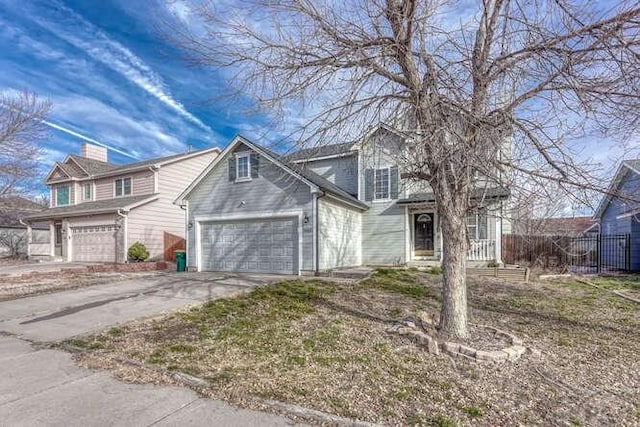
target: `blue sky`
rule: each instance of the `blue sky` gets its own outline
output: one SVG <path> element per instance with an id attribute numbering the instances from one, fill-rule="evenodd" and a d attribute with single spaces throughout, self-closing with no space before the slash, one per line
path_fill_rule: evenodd
<path id="1" fill-rule="evenodd" d="M 0 90 L 28 89 L 51 101 L 53 106 L 49 120 L 52 124 L 50 138 L 42 143 L 46 152 L 46 170 L 53 160 L 62 160 L 67 153 L 77 153 L 85 137 L 109 147 L 109 159 L 116 164 L 185 151 L 190 144 L 196 149 L 212 145 L 223 146 L 236 133 L 250 133 L 262 123 L 259 117 L 244 121 L 233 105 L 207 102 L 218 92 L 223 80 L 212 71 L 189 67 L 181 60 L 178 52 L 162 39 L 162 23 L 176 18 L 176 4 L 160 0 L 143 1 L 115 0 L 87 1 L 77 0 L 0 0 Z"/>
<path id="2" fill-rule="evenodd" d="M 121 163 L 186 151 L 190 144 L 196 149 L 208 146 L 224 146 L 234 134 L 241 133 L 253 138 L 264 131 L 277 138 L 277 132 L 271 130 L 265 117 L 243 115 L 243 108 L 230 101 L 209 102 L 224 88 L 224 78 L 213 69 L 192 68 L 180 59 L 180 53 L 163 39 L 164 23 L 190 19 L 181 0 L 100 0 L 0 0 L 0 90 L 30 90 L 51 101 L 53 106 L 50 117 L 51 137 L 42 143 L 46 153 L 43 163 L 43 177 L 54 160 L 62 160 L 67 153 L 78 153 L 81 144 L 87 140 L 95 141 L 108 147 L 110 161 Z M 625 150 L 609 141 L 588 139 L 578 144 L 580 155 L 613 167 L 618 162 Z M 292 124 L 301 117 L 287 117 Z M 634 138 L 630 145 L 635 149 L 638 145 Z"/>

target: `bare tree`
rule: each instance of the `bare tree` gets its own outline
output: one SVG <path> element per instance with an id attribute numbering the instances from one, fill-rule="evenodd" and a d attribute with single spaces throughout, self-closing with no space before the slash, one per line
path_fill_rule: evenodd
<path id="1" fill-rule="evenodd" d="M 39 161 L 42 151 L 38 143 L 47 136 L 46 127 L 43 122 L 50 109 L 50 102 L 39 100 L 35 94 L 25 91 L 15 94 L 0 93 L 0 198 L 6 195 L 26 192 L 36 183 L 40 176 Z"/>
<path id="2" fill-rule="evenodd" d="M 579 163 L 573 150 L 577 139 L 594 135 L 627 135 L 637 128 L 640 91 L 640 9 L 635 2 L 620 2 L 603 10 L 574 1 L 485 0 L 472 4 L 434 0 L 356 0 L 344 2 L 329 0 L 247 0 L 239 9 L 210 2 L 193 9 L 201 21 L 197 28 L 174 28 L 179 44 L 196 64 L 226 68 L 230 84 L 245 96 L 250 96 L 281 119 L 293 123 L 299 119 L 292 112 L 304 109 L 311 117 L 300 126 L 295 140 L 306 145 L 347 139 L 380 120 L 403 128 L 412 156 L 402 165 L 407 179 L 429 183 L 435 195 L 443 237 L 443 265 L 444 279 L 440 332 L 461 337 L 468 337 L 466 281 L 467 218 L 475 176 L 482 173 L 494 186 L 508 183 L 517 171 L 535 179 L 551 181 L 572 192 L 601 188 L 588 166 Z"/>

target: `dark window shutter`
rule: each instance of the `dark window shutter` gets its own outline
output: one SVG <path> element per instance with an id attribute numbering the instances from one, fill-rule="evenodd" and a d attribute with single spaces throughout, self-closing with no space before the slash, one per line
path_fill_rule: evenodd
<path id="1" fill-rule="evenodd" d="M 365 189 L 365 200 L 367 201 L 371 201 L 373 200 L 374 190 L 374 170 L 372 169 L 366 169 L 365 172 L 365 181 L 364 185 Z"/>
<path id="2" fill-rule="evenodd" d="M 390 178 L 389 176 L 390 182 L 390 198 L 393 199 L 398 199 L 399 193 L 399 191 L 398 166 L 393 166 L 395 167 L 390 167 Z"/>
<path id="3" fill-rule="evenodd" d="M 256 178 L 258 177 L 259 167 L 259 154 L 257 153 L 251 153 L 250 158 L 251 172 L 251 176 L 252 178 Z"/>
<path id="4" fill-rule="evenodd" d="M 236 161 L 235 157 L 231 157 L 228 161 L 229 169 L 229 181 L 235 181 L 236 177 Z"/>

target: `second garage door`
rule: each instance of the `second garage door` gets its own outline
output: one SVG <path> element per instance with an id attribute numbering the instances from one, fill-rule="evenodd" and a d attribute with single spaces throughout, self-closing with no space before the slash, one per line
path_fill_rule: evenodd
<path id="1" fill-rule="evenodd" d="M 274 218 L 225 222 L 210 222 L 201 224 L 201 252 L 202 270 L 208 271 L 253 272 L 287 274 L 298 274 L 298 247 L 297 218 Z"/>
<path id="2" fill-rule="evenodd" d="M 116 262 L 116 224 L 103 224 L 105 225 L 85 226 L 71 227 L 72 257 L 72 261 L 91 262 Z"/>

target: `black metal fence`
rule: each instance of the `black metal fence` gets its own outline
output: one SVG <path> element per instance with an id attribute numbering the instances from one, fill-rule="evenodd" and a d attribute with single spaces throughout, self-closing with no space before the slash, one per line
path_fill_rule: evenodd
<path id="1" fill-rule="evenodd" d="M 629 271 L 631 262 L 630 245 L 630 234 L 612 235 L 600 235 L 574 237 L 568 236 L 522 235 L 503 235 L 502 244 L 502 253 L 504 262 L 508 264 L 521 264 L 551 270 L 567 270 L 575 272 L 588 273 L 619 271 Z"/>

